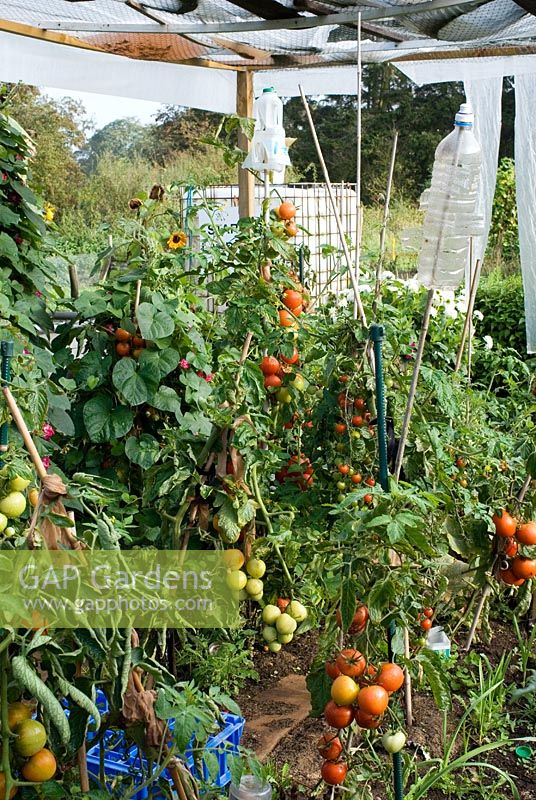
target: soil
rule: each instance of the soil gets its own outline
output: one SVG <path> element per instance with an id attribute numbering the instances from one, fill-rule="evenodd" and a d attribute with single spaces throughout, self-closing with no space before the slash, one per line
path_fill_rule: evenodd
<path id="1" fill-rule="evenodd" d="M 286 645 L 277 655 L 259 650 L 255 657 L 255 666 L 260 676 L 260 683 L 249 681 L 237 698 L 247 722 L 242 742 L 243 746 L 257 751 L 262 760 L 268 760 L 279 769 L 290 763 L 292 785 L 280 795 L 281 800 L 310 800 L 312 791 L 320 784 L 321 760 L 317 751 L 317 741 L 326 729 L 324 720 L 310 718 L 305 682 L 305 677 L 316 652 L 316 634 L 311 632 Z M 413 698 L 414 724 L 409 735 L 408 748 L 413 751 L 417 760 L 440 756 L 442 752 L 441 735 L 443 718 L 428 695 L 415 692 Z M 482 758 L 510 774 L 516 783 L 521 800 L 536 800 L 536 770 L 525 767 L 512 750 L 505 749 L 484 754 Z M 517 642 L 510 626 L 496 622 L 494 626 L 494 635 L 491 643 L 473 643 L 473 651 L 485 654 L 495 666 L 504 653 L 512 650 Z M 448 726 L 449 732 L 453 731 L 467 706 L 467 698 L 454 698 Z M 372 800 L 386 800 L 384 785 L 369 785 Z M 426 800 L 450 800 L 446 794 L 434 789 L 428 793 Z M 531 736 L 535 733 L 517 724 L 514 736 Z M 509 788 L 504 786 L 504 799 L 508 800 L 511 795 Z M 292 682 L 292 691 L 284 687 L 289 678 Z M 322 797 L 330 798 L 332 790 L 328 789 Z"/>

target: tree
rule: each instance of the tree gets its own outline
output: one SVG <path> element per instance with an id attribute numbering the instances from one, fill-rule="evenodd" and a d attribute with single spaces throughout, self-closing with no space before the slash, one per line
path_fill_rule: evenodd
<path id="1" fill-rule="evenodd" d="M 198 157 L 207 152 L 208 145 L 204 144 L 202 140 L 213 135 L 222 118 L 220 114 L 187 108 L 178 108 L 174 106 L 166 106 L 157 114 L 155 123 L 150 129 L 143 152 L 150 160 L 160 165 L 165 166 L 182 154 L 194 154 Z"/>
<path id="2" fill-rule="evenodd" d="M 118 158 L 131 159 L 141 155 L 144 150 L 149 148 L 150 129 L 133 118 L 124 118 L 115 120 L 96 131 L 89 139 L 86 145 L 78 154 L 79 160 L 86 172 L 93 172 L 99 160 L 105 153 Z"/>
<path id="3" fill-rule="evenodd" d="M 6 109 L 28 132 L 36 145 L 36 153 L 32 161 L 31 169 L 34 188 L 49 202 L 56 206 L 60 215 L 62 208 L 76 204 L 78 192 L 83 181 L 83 174 L 75 155 L 76 150 L 84 145 L 88 124 L 83 107 L 69 98 L 54 101 L 42 94 L 34 87 L 20 85 L 13 88 Z"/>

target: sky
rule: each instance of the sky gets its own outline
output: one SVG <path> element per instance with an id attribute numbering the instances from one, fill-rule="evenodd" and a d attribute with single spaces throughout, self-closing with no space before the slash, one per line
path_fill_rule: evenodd
<path id="1" fill-rule="evenodd" d="M 68 97 L 80 102 L 85 106 L 88 116 L 93 122 L 95 129 L 100 128 L 116 119 L 128 117 L 133 117 L 145 124 L 150 123 L 154 115 L 162 105 L 160 103 L 92 93 L 71 91 L 44 87 L 40 87 L 42 92 L 55 99 L 59 99 L 63 97 Z"/>

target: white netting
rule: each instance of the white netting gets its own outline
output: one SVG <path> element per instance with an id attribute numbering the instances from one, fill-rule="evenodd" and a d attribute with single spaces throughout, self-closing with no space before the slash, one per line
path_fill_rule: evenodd
<path id="1" fill-rule="evenodd" d="M 520 250 L 524 290 L 527 342 L 527 353 L 536 353 L 536 218 L 534 202 L 536 195 L 536 127 L 534 123 L 534 110 L 536 106 L 536 74 L 516 76 L 515 83 L 516 104 L 515 129 L 515 147 L 516 181 Z"/>

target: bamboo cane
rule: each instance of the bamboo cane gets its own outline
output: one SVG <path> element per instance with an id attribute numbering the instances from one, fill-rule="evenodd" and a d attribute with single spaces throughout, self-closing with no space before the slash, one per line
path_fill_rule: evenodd
<path id="1" fill-rule="evenodd" d="M 310 108 L 301 85 L 299 86 L 300 93 L 319 160 L 322 168 L 330 202 L 335 219 L 351 282 L 358 311 L 359 317 L 364 327 L 367 327 L 367 322 L 359 291 L 358 276 L 355 274 L 339 211 L 336 202 L 330 178 L 316 131 Z"/>
<path id="2" fill-rule="evenodd" d="M 14 398 L 9 388 L 5 385 L 2 390 L 13 419 L 16 425 L 33 462 L 39 477 L 42 481 L 47 476 L 47 472 L 22 415 Z"/>
<path id="3" fill-rule="evenodd" d="M 383 274 L 383 263 L 385 252 L 387 227 L 389 218 L 390 202 L 396 157 L 398 137 L 398 131 L 395 131 L 393 137 L 387 182 L 383 216 L 382 225 L 380 235 L 380 250 L 376 273 L 375 298 L 379 297 L 380 290 Z"/>
<path id="4" fill-rule="evenodd" d="M 362 68 L 361 13 L 359 11 L 357 25 L 357 124 L 356 147 L 356 240 L 355 273 L 356 282 L 359 283 L 362 234 L 361 180 L 362 132 Z M 358 319 L 358 309 L 357 298 L 354 296 L 353 313 L 353 318 Z"/>
<path id="5" fill-rule="evenodd" d="M 415 356 L 415 360 L 411 384 L 407 402 L 399 444 L 396 458 L 394 471 L 396 480 L 399 479 L 412 415 L 417 385 L 421 367 L 424 349 L 431 316 L 431 313 L 435 292 L 433 288 L 428 291 L 427 298 L 417 350 Z"/>
<path id="6" fill-rule="evenodd" d="M 461 365 L 466 340 L 472 318 L 481 271 L 482 263 L 480 259 L 476 263 L 474 273 L 472 277 L 468 306 L 461 338 L 456 360 L 454 372 L 458 372 Z"/>

